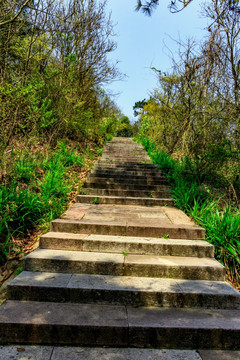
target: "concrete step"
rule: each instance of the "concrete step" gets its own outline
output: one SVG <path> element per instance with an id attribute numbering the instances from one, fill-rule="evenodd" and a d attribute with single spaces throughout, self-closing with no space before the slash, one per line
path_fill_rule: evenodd
<path id="1" fill-rule="evenodd" d="M 30 301 L 83 303 L 94 304 L 106 304 L 132 306 L 175 307 L 180 308 L 206 308 L 229 309 L 235 310 L 240 309 L 240 293 L 225 282 L 215 281 L 198 281 L 161 278 L 151 278 L 127 276 L 94 275 L 84 274 L 71 274 L 40 272 L 32 272 L 24 271 L 7 285 L 7 297 L 9 300 Z"/>
<path id="2" fill-rule="evenodd" d="M 147 165 L 152 166 L 152 164 L 151 160 L 135 159 L 123 159 L 105 158 L 101 158 L 101 164 L 107 164 L 107 165 L 111 164 L 115 166 L 123 165 L 130 166 L 137 166 L 142 165 L 146 166 Z"/>
<path id="3" fill-rule="evenodd" d="M 113 171 L 104 172 L 98 171 L 92 171 L 90 175 L 90 177 L 110 178 L 113 178 L 117 180 L 120 178 L 122 178 L 129 179 L 130 183 L 132 180 L 161 180 L 159 181 L 164 180 L 166 181 L 166 178 L 160 174 L 152 176 L 151 174 L 150 176 L 144 173 L 143 171 L 141 175 L 128 174 L 127 172 L 121 172 L 117 173 Z"/>
<path id="4" fill-rule="evenodd" d="M 111 196 L 129 197 L 156 198 L 168 198 L 172 195 L 170 191 L 157 191 L 159 192 L 154 191 L 134 190 L 111 189 L 86 188 L 82 188 L 81 195 L 90 195 Z"/>
<path id="5" fill-rule="evenodd" d="M 131 205 L 153 206 L 173 206 L 174 204 L 174 200 L 170 198 L 153 198 L 131 197 L 109 196 L 84 195 L 78 195 L 77 194 L 76 201 L 80 203 L 95 204 L 110 204 Z"/>
<path id="6" fill-rule="evenodd" d="M 239 310 L 191 309 L 130 307 L 111 305 L 78 304 L 42 302 L 8 301 L 0 309 L 0 338 L 1 344 L 11 343 L 36 344 L 78 345 L 91 346 L 137 347 L 141 348 L 212 349 L 236 350 L 240 348 L 240 319 Z"/>
<path id="7" fill-rule="evenodd" d="M 135 185 L 167 185 L 168 183 L 165 178 L 153 179 L 155 178 L 145 178 L 127 177 L 129 178 L 123 177 L 111 177 L 113 178 L 107 177 L 100 177 L 92 175 L 87 179 L 86 183 L 93 182 L 95 182 L 109 184 L 115 183 L 113 184 L 128 184 L 129 182 Z"/>
<path id="8" fill-rule="evenodd" d="M 159 255 L 164 256 L 176 256 L 199 257 L 207 257 L 214 258 L 214 246 L 205 241 L 197 240 L 182 240 L 174 239 L 152 238 L 144 238 L 121 236 L 95 235 L 78 234 L 55 232 L 49 232 L 46 234 L 41 236 L 39 246 L 43 249 L 70 250 L 75 251 L 100 252 L 104 253 L 104 252 L 124 254 L 123 252 L 127 254 Z"/>
<path id="9" fill-rule="evenodd" d="M 147 193 L 155 191 L 156 192 L 163 191 L 167 191 L 171 190 L 170 186 L 166 185 L 141 185 L 129 183 L 123 184 L 119 184 L 112 182 L 114 183 L 107 184 L 103 182 L 99 183 L 100 182 L 96 182 L 89 177 L 89 179 L 87 179 L 85 183 L 84 188 L 87 187 L 103 189 L 113 189 L 132 190 L 143 190 L 147 191 Z"/>
<path id="10" fill-rule="evenodd" d="M 105 161 L 101 159 L 100 161 L 96 162 L 96 165 L 95 163 L 94 168 L 107 169 L 125 169 L 131 171 L 145 170 L 146 171 L 161 171 L 157 166 L 156 164 L 148 163 L 149 164 L 141 163 L 130 164 L 126 163 L 119 163 L 119 164 L 116 162 L 112 163 L 108 161 L 108 162 Z"/>
<path id="11" fill-rule="evenodd" d="M 39 249 L 28 255 L 25 259 L 25 271 L 40 271 L 70 273 L 93 274 L 123 276 L 154 277 L 159 277 L 194 280 L 199 280 L 224 281 L 225 275 L 225 270 L 223 266 L 214 259 L 208 258 L 183 257 L 148 255 L 124 254 L 74 251 Z"/>
<path id="12" fill-rule="evenodd" d="M 152 178 L 150 177 L 159 178 L 165 178 L 160 171 L 156 170 L 155 172 L 151 171 L 141 170 L 132 170 L 118 169 L 112 168 L 114 169 L 94 168 L 93 168 L 91 172 L 91 175 L 100 176 L 119 177 L 127 176 L 130 177 L 134 177 L 139 178 L 137 177 L 143 178 L 141 177 L 148 178 Z"/>
<path id="13" fill-rule="evenodd" d="M 146 237 L 163 237 L 167 236 L 172 239 L 203 239 L 205 236 L 205 231 L 203 228 L 196 226 L 166 224 L 159 222 L 159 224 L 153 224 L 145 222 L 136 223 L 135 221 L 130 221 L 127 223 L 122 221 L 90 220 L 86 220 L 83 218 L 82 220 L 56 219 L 51 222 L 51 231 L 61 232 L 76 233 L 88 234 L 111 235 Z"/>
<path id="14" fill-rule="evenodd" d="M 8 346 L 6 345 L 0 347 L 0 359 L 7 360 L 24 360 L 19 353 L 19 347 L 24 352 L 25 359 L 34 360 L 63 360 L 67 359 L 74 360 L 94 360 L 98 359 L 105 360 L 151 360 L 232 360 L 240 360 L 240 351 L 207 350 L 198 350 L 154 349 L 120 348 L 89 347 L 67 346 L 58 346 L 54 347 L 50 346 L 16 345 L 12 345 Z"/>
<path id="15" fill-rule="evenodd" d="M 140 152 L 138 151 L 134 153 L 130 151 L 131 152 L 124 152 L 120 149 L 118 149 L 114 151 L 110 150 L 105 150 L 102 155 L 102 159 L 118 159 L 122 160 L 120 159 L 126 160 L 124 159 L 131 160 L 135 160 L 133 161 L 140 160 L 138 161 L 150 160 L 150 158 L 146 153 Z"/>
<path id="16" fill-rule="evenodd" d="M 112 148 L 105 147 L 103 154 L 112 156 L 113 157 L 135 157 L 141 156 L 144 157 L 149 157 L 144 149 L 142 148 L 137 149 L 135 148 L 125 150 L 127 149 L 123 147 L 119 148 L 120 147 Z"/>

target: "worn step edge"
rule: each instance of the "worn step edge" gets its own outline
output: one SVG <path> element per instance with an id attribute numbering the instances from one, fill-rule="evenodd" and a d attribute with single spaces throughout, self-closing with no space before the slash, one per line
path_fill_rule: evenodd
<path id="1" fill-rule="evenodd" d="M 81 192 L 81 195 L 92 195 L 94 194 L 104 196 L 120 196 L 131 197 L 142 197 L 147 198 L 145 197 L 154 198 L 167 198 L 167 197 L 172 195 L 170 191 L 171 190 L 159 191 L 158 192 L 154 191 L 134 190 L 113 189 L 90 188 L 84 187 Z"/>
<path id="2" fill-rule="evenodd" d="M 163 174 L 160 169 L 156 168 L 137 168 L 133 169 L 132 167 L 123 167 L 125 166 L 119 167 L 109 167 L 105 166 L 95 165 L 92 169 L 91 171 L 93 172 L 104 173 L 110 173 L 121 175 L 121 174 L 136 175 L 154 176 L 156 175 L 161 176 L 159 175 L 163 176 Z"/>
<path id="3" fill-rule="evenodd" d="M 166 205 L 173 206 L 175 201 L 171 198 L 148 198 L 134 197 L 112 196 L 90 195 L 77 195 L 76 200 L 76 202 L 81 203 L 88 203 L 109 204 L 119 204 L 132 205 L 157 206 Z"/>
<path id="4" fill-rule="evenodd" d="M 143 171 L 139 173 L 137 173 L 122 171 L 117 172 L 115 171 L 102 171 L 94 169 L 90 174 L 92 176 L 99 177 L 120 178 L 139 179 L 150 179 L 148 180 L 155 179 L 164 180 L 167 178 L 161 174 L 157 173 L 153 174 L 151 173 L 147 173 Z"/>
<path id="5" fill-rule="evenodd" d="M 86 181 L 89 182 L 89 181 L 93 182 L 114 183 L 119 183 L 119 184 L 123 183 L 128 183 L 129 181 L 134 184 L 149 185 L 166 185 L 169 183 L 164 179 L 155 179 L 157 180 L 151 179 L 139 179 L 133 178 L 127 177 L 129 178 L 123 177 L 114 178 L 106 177 L 98 177 L 91 175 L 90 175 Z"/>
<path id="6" fill-rule="evenodd" d="M 123 184 L 110 183 L 112 184 L 100 183 L 96 182 L 89 179 L 88 181 L 87 179 L 83 187 L 84 188 L 90 186 L 94 188 L 105 189 L 119 189 L 132 190 L 130 189 L 137 190 L 154 191 L 166 191 L 171 190 L 171 187 L 167 185 L 142 185 L 129 183 Z"/>
<path id="7" fill-rule="evenodd" d="M 11 300 L 32 301 L 86 303 L 142 306 L 192 308 L 240 309 L 240 294 L 235 289 L 225 282 L 197 281 L 157 278 L 127 277 L 122 276 L 70 274 L 41 272 L 37 273 L 24 271 L 8 284 L 7 291 L 7 298 Z"/>
<path id="8" fill-rule="evenodd" d="M 127 236 L 146 237 L 163 237 L 167 235 L 173 239 L 190 239 L 194 240 L 199 239 L 205 239 L 205 229 L 198 226 L 191 226 L 177 225 L 171 224 L 161 225 L 155 226 L 122 224 L 121 222 L 101 221 L 99 222 L 95 220 L 93 221 L 83 219 L 81 220 L 72 220 L 56 219 L 51 222 L 50 230 L 56 232 L 80 233 L 85 234 L 113 235 Z"/>
<path id="9" fill-rule="evenodd" d="M 60 344 L 69 345 L 135 347 L 146 348 L 205 349 L 226 349 L 235 350 L 240 348 L 240 318 L 238 310 L 233 310 L 177 309 L 155 308 L 137 308 L 108 305 L 78 304 L 7 301 L 0 309 L 0 344 L 12 343 L 35 344 Z"/>
<path id="10" fill-rule="evenodd" d="M 166 239 L 160 238 L 142 238 L 101 235 L 74 234 L 68 233 L 50 232 L 40 237 L 40 248 L 51 249 L 79 251 L 84 251 L 122 253 L 127 253 L 160 255 L 165 256 L 181 256 L 210 257 L 214 257 L 214 246 L 205 241 L 197 240 Z"/>
<path id="11" fill-rule="evenodd" d="M 133 171 L 137 170 L 144 171 L 144 170 L 149 171 L 157 171 L 161 172 L 161 168 L 160 170 L 156 164 L 149 163 L 151 164 L 136 163 L 135 165 L 126 163 L 119 163 L 121 164 L 105 162 L 102 160 L 99 161 L 94 164 L 93 168 L 99 169 L 97 168 L 104 169 L 116 169 L 123 170 L 125 169 L 130 171 L 133 170 Z"/>
<path id="12" fill-rule="evenodd" d="M 70 273 L 95 274 L 104 275 L 129 276 L 148 277 L 155 277 L 172 278 L 192 280 L 199 280 L 224 281 L 225 277 L 225 268 L 214 259 L 206 258 L 178 257 L 169 256 L 139 255 L 130 255 L 111 253 L 98 253 L 73 251 L 42 249 L 38 249 L 25 257 L 25 271 L 40 271 Z"/>

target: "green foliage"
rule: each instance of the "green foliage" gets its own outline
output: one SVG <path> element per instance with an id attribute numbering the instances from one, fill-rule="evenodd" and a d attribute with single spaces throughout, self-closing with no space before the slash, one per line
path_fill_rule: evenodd
<path id="1" fill-rule="evenodd" d="M 239 280 L 240 270 L 240 218 L 238 209 L 228 206 L 223 210 L 218 210 L 220 209 L 210 207 L 206 208 L 198 222 L 206 228 L 206 239 L 210 242 L 215 246 L 216 254 L 216 258 L 226 266 L 230 270 L 232 278 Z"/>
<path id="2" fill-rule="evenodd" d="M 84 164 L 83 155 L 79 155 L 76 151 L 72 151 L 66 143 L 59 142 L 55 150 L 48 150 L 47 154 L 36 153 L 32 154 L 27 151 L 19 153 L 12 153 L 12 163 L 6 183 L 0 185 L 0 262 L 4 262 L 7 258 L 11 250 L 12 245 L 11 238 L 20 234 L 25 234 L 29 230 L 48 222 L 61 215 L 67 205 L 68 199 L 68 195 L 76 183 L 68 178 L 68 172 L 70 168 L 76 166 L 80 169 Z"/>
<path id="3" fill-rule="evenodd" d="M 227 267 L 233 280 L 238 283 L 240 274 L 240 217 L 239 208 L 228 205 L 220 205 L 220 199 L 216 200 L 203 182 L 207 178 L 198 173 L 198 167 L 206 172 L 210 169 L 212 170 L 211 174 L 216 182 L 216 178 L 212 165 L 208 163 L 206 159 L 210 162 L 216 162 L 214 155 L 216 152 L 222 154 L 220 161 L 222 162 L 230 156 L 235 157 L 236 153 L 230 154 L 225 148 L 212 146 L 209 151 L 204 156 L 204 162 L 206 161 L 206 168 L 199 165 L 195 158 L 185 157 L 179 160 L 173 158 L 164 152 L 157 149 L 156 145 L 148 139 L 142 139 L 141 142 L 154 163 L 156 163 L 163 172 L 171 185 L 176 206 L 184 211 L 202 226 L 206 229 L 206 240 L 215 245 L 215 255 L 218 260 Z M 218 161 L 215 165 L 215 171 L 218 171 Z"/>
<path id="4" fill-rule="evenodd" d="M 128 117 L 124 116 L 120 119 L 120 122 L 118 126 L 116 136 L 123 137 L 131 137 L 133 135 L 133 131 L 132 126 Z"/>

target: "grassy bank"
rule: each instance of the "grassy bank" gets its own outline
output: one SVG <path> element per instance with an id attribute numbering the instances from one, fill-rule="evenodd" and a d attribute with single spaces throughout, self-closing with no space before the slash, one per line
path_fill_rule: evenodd
<path id="1" fill-rule="evenodd" d="M 148 139 L 142 139 L 141 143 L 147 151 L 152 160 L 164 173 L 172 187 L 173 195 L 175 201 L 175 205 L 186 213 L 191 217 L 200 225 L 206 229 L 206 240 L 215 246 L 215 256 L 222 264 L 226 266 L 229 280 L 238 287 L 240 278 L 240 214 L 236 196 L 231 199 L 225 196 L 224 192 L 219 192 L 219 186 L 224 186 L 225 183 L 219 185 L 220 181 L 224 182 L 225 179 L 214 179 L 216 188 L 208 185 L 205 178 L 199 178 L 194 170 L 196 167 L 193 160 L 187 156 L 180 159 L 175 159 L 164 152 L 157 149 L 156 145 Z"/>
<path id="2" fill-rule="evenodd" d="M 2 168 L 0 188 L 0 265 L 4 264 L 9 259 L 17 258 L 24 250 L 26 243 L 31 243 L 42 232 L 48 229 L 50 221 L 60 216 L 68 206 L 75 194 L 81 186 L 82 180 L 90 169 L 94 161 L 98 158 L 102 151 L 103 144 L 98 146 L 90 144 L 83 151 L 76 142 L 68 143 L 60 141 L 54 149 L 47 145 L 35 144 L 31 149 L 18 145 L 17 149 L 13 149 L 4 153 L 2 157 Z"/>

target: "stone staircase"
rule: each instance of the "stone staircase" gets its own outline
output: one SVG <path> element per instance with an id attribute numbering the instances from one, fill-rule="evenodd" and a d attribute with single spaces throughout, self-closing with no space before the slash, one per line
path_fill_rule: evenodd
<path id="1" fill-rule="evenodd" d="M 106 145 L 101 161 L 95 165 L 86 181 L 82 195 L 77 196 L 77 201 L 61 218 L 51 222 L 51 231 L 40 238 L 40 248 L 26 257 L 24 271 L 9 283 L 7 291 L 8 300 L 0 309 L 0 343 L 25 344 L 76 345 L 94 347 L 104 347 L 190 349 L 228 349 L 232 350 L 240 348 L 240 294 L 225 282 L 225 271 L 223 266 L 214 259 L 214 247 L 204 240 L 204 229 L 196 225 L 182 212 L 174 208 L 170 189 L 160 171 L 153 165 L 141 146 L 126 138 L 115 138 Z"/>

